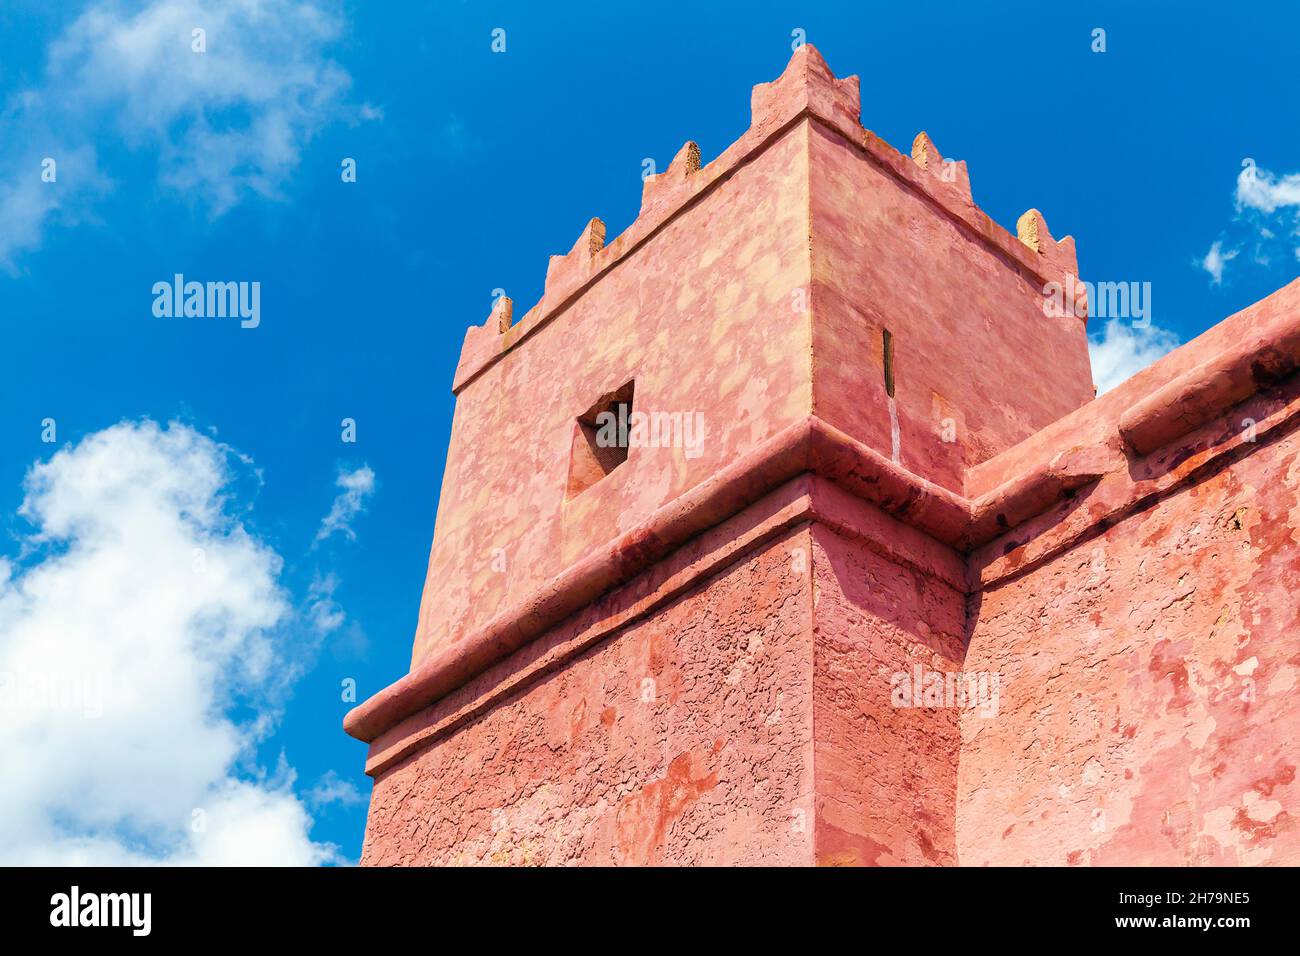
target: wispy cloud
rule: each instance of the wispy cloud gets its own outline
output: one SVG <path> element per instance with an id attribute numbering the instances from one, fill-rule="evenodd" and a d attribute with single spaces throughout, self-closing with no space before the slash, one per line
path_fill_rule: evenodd
<path id="1" fill-rule="evenodd" d="M 1099 395 L 1109 391 L 1139 371 L 1145 368 L 1180 344 L 1178 337 L 1170 331 L 1151 325 L 1144 328 L 1135 327 L 1114 318 L 1107 322 L 1101 337 L 1089 337 L 1089 348 L 1094 380 Z"/>
<path id="2" fill-rule="evenodd" d="M 373 494 L 375 487 L 375 473 L 365 464 L 351 472 L 342 470 L 337 480 L 337 486 L 343 490 L 335 498 L 329 512 L 322 521 L 315 539 L 317 544 L 337 532 L 352 540 L 356 539 L 350 523 L 363 511 L 367 500 Z"/>
<path id="3" fill-rule="evenodd" d="M 307 794 L 308 803 L 315 807 L 323 807 L 335 804 L 343 806 L 354 806 L 365 802 L 365 797 L 354 783 L 341 777 L 334 770 L 328 770 Z"/>
<path id="4" fill-rule="evenodd" d="M 1223 273 L 1226 263 L 1235 258 L 1240 252 L 1235 249 L 1223 252 L 1223 240 L 1216 240 L 1211 246 L 1205 257 L 1201 261 L 1201 266 L 1212 276 L 1212 284 L 1217 285 L 1222 283 Z"/>
<path id="5" fill-rule="evenodd" d="M 1267 268 L 1279 261 L 1289 264 L 1300 258 L 1300 173 L 1278 174 L 1260 167 L 1252 160 L 1246 159 L 1236 179 L 1233 197 L 1235 216 L 1225 231 L 1226 238 L 1216 239 L 1204 257 L 1195 261 L 1210 277 L 1211 285 L 1222 285 L 1228 262 L 1241 257 L 1241 262 Z"/>
<path id="6" fill-rule="evenodd" d="M 313 580 L 308 590 L 306 606 L 307 617 L 313 628 L 322 636 L 330 635 L 339 629 L 345 622 L 347 617 L 341 606 L 334 600 L 334 593 L 338 585 L 338 578 L 335 574 L 318 575 Z"/>
<path id="7" fill-rule="evenodd" d="M 12 97 L 0 115 L 0 140 L 13 146 L 0 169 L 0 264 L 14 269 L 16 254 L 39 246 L 50 224 L 82 221 L 96 196 L 111 188 L 110 176 L 101 170 L 93 143 L 112 141 L 156 156 L 159 181 L 219 216 L 251 194 L 278 199 L 300 160 L 302 149 L 327 122 L 344 115 L 353 120 L 379 115 L 373 108 L 345 106 L 350 76 L 325 52 L 344 30 L 334 0 L 155 0 L 130 9 L 113 2 L 95 2 L 49 46 L 42 82 Z M 197 51 L 196 30 L 202 30 L 202 52 Z M 51 181 L 46 158 L 55 162 Z"/>

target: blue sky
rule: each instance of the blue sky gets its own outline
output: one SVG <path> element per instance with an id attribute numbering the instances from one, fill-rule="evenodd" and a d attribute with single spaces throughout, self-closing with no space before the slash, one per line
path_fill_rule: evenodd
<path id="1" fill-rule="evenodd" d="M 203 703 L 185 718 L 220 740 L 206 764 L 172 780 L 165 752 L 97 813 L 41 787 L 117 789 L 114 764 L 66 777 L 87 737 L 70 724 L 67 753 L 38 780 L 0 790 L 0 800 L 23 810 L 28 838 L 0 830 L 0 858 L 214 860 L 187 835 L 188 810 L 206 800 L 268 811 L 250 845 L 285 826 L 285 856 L 307 862 L 356 860 L 365 819 L 364 746 L 342 735 L 341 681 L 355 679 L 362 700 L 407 669 L 453 409 L 450 385 L 466 325 L 484 321 L 496 287 L 506 289 L 520 315 L 540 296 L 548 255 L 567 251 L 589 217 L 602 216 L 613 239 L 637 214 L 644 158 L 664 166 L 688 138 L 699 142 L 707 163 L 747 128 L 750 87 L 778 76 L 800 28 L 839 75 L 861 75 L 864 124 L 902 150 L 925 128 L 946 156 L 967 161 L 976 202 L 1009 229 L 1027 207 L 1041 208 L 1055 236 L 1074 235 L 1084 279 L 1150 282 L 1154 330 L 1115 329 L 1104 359 L 1127 372 L 1293 279 L 1300 270 L 1300 130 L 1291 101 L 1300 9 L 1291 4 L 1127 3 L 872 4 L 346 3 L 298 0 L 54 4 L 7 0 L 0 4 L 0 406 L 0 571 L 0 667 L 21 659 L 22 647 L 122 637 L 122 659 L 134 660 L 161 637 L 149 636 L 150 586 L 171 579 L 123 546 L 122 528 L 163 527 L 170 543 L 197 541 L 255 582 L 244 604 L 218 607 L 225 623 L 178 639 L 177 649 L 218 667 L 178 670 L 167 686 L 196 681 Z M 260 326 L 245 330 L 233 319 L 155 318 L 151 287 L 174 276 L 261 283 Z M 64 581 L 77 593 L 119 565 L 130 599 L 86 599 L 106 635 L 73 637 L 40 581 Z M 211 479 L 199 492 L 174 486 L 177 467 Z M 104 477 L 124 455 L 139 463 L 139 475 Z M 148 733 L 144 710 L 112 736 Z M 206 52 L 193 52 L 191 26 L 206 28 Z M 356 420 L 356 443 L 340 440 L 342 419 Z M 356 183 L 341 181 L 343 158 L 356 159 Z M 56 159 L 56 181 L 41 182 L 43 158 Z M 505 53 L 491 51 L 493 29 L 505 29 Z M 1092 52 L 1094 28 L 1105 29 L 1105 53 Z M 42 442 L 44 419 L 55 420 L 56 442 Z M 155 514 L 159 497 L 181 509 Z"/>

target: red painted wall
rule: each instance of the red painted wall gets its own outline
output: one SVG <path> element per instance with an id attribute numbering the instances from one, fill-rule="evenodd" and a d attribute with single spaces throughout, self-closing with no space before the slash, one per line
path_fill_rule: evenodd
<path id="1" fill-rule="evenodd" d="M 964 645 L 966 595 L 914 563 L 902 563 L 879 554 L 863 543 L 822 525 L 813 526 L 815 580 L 813 706 L 816 731 L 815 771 L 817 798 L 816 862 L 823 865 L 927 865 L 956 863 L 955 803 L 960 734 L 958 711 L 893 706 L 891 678 L 920 664 L 928 670 L 960 671 Z M 888 532 L 890 521 L 876 517 Z"/>
<path id="2" fill-rule="evenodd" d="M 1300 611 L 1294 592 L 1300 577 L 1300 439 L 1293 431 L 1142 511 L 1025 574 L 984 591 L 965 666 L 1003 674 L 1001 712 L 995 721 L 964 715 L 957 821 L 960 862 L 967 864 L 1221 865 L 1300 862 L 1300 787 L 1296 786 Z"/>
<path id="3" fill-rule="evenodd" d="M 882 329 L 889 328 L 893 337 L 900 462 L 906 468 L 950 489 L 961 490 L 964 470 L 1013 445 L 1093 398 L 1084 322 L 1078 317 L 1050 317 L 1044 314 L 1043 282 L 943 211 L 936 203 L 902 182 L 837 133 L 818 124 L 810 141 L 814 293 L 814 411 L 817 416 L 887 455 L 892 455 L 891 425 L 883 374 Z M 960 198 L 931 170 L 921 174 L 952 194 L 945 199 L 956 206 Z M 945 441 L 944 420 L 953 422 Z"/>
<path id="4" fill-rule="evenodd" d="M 810 606 L 807 577 L 791 557 L 795 549 L 809 550 L 809 534 L 804 528 L 751 555 L 646 620 L 636 623 L 379 776 L 375 782 L 362 862 L 366 864 L 790 864 L 810 861 L 813 836 Z"/>
<path id="5" fill-rule="evenodd" d="M 792 291 L 806 284 L 808 271 L 806 126 L 794 129 L 619 262 L 577 300 L 459 392 L 412 665 L 487 621 L 511 600 L 533 590 L 776 431 L 806 416 L 810 405 L 810 318 L 791 309 Z M 565 496 L 575 420 L 602 395 L 635 379 L 634 410 L 702 413 L 707 433 L 699 457 L 688 458 L 682 448 L 633 448 L 626 463 L 573 499 Z"/>
<path id="6" fill-rule="evenodd" d="M 705 168 L 690 145 L 646 187 L 641 217 L 607 247 L 597 222 L 550 268 L 544 300 L 511 327 L 503 306 L 468 334 L 456 382 L 458 403 L 410 673 L 351 712 L 345 726 L 371 745 L 366 769 L 375 779 L 363 863 L 983 865 L 987 864 L 1300 863 L 1300 792 L 1295 785 L 1300 563 L 1300 280 L 1224 322 L 1096 401 L 1092 397 L 1083 320 L 1043 312 L 1043 283 L 1074 269 L 1073 242 L 1053 240 L 1032 210 L 1012 236 L 973 206 L 963 165 L 949 182 L 926 136 L 905 157 L 860 127 L 857 79 L 834 77 L 814 49 L 803 47 L 777 81 L 754 88 L 751 130 Z M 568 482 L 577 416 L 630 380 L 637 411 L 703 412 L 707 431 L 697 458 L 681 447 L 632 449 L 626 462 L 576 495 Z M 939 690 L 981 681 L 993 699 L 899 701 L 900 677 L 937 678 Z M 883 382 L 881 328 L 894 333 L 896 444 Z"/>

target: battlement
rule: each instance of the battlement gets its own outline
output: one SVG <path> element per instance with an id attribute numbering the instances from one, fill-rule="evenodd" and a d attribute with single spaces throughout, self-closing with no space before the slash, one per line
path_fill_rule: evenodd
<path id="1" fill-rule="evenodd" d="M 697 143 L 687 141 L 664 171 L 645 179 L 639 216 L 608 243 L 604 221 L 591 217 L 567 254 L 550 257 L 542 299 L 517 322 L 511 298 L 499 296 L 484 324 L 469 328 L 453 386 L 458 402 L 433 548 L 412 658 L 412 675 L 431 665 L 442 677 L 417 682 L 422 696 L 492 648 L 518 647 L 521 641 L 708 526 L 719 509 L 737 508 L 806 471 L 838 476 L 876 506 L 953 548 L 970 547 L 973 508 L 964 496 L 966 472 L 1090 399 L 1084 318 L 1046 314 L 1042 296 L 1049 283 L 1065 284 L 1076 268 L 1073 240 L 1054 241 L 1041 214 L 1029 209 L 1011 235 L 974 205 L 965 163 L 947 161 L 924 131 L 905 156 L 861 126 L 859 79 L 835 77 L 813 47 L 801 47 L 777 80 L 753 87 L 750 129 L 713 161 L 703 165 Z M 601 398 L 627 386 L 639 407 L 707 421 L 707 447 L 691 458 L 669 449 L 624 456 L 626 466 L 606 468 L 575 457 L 586 445 L 580 422 Z M 1081 479 L 1053 471 L 1051 479 L 1063 488 Z M 545 381 L 547 402 L 536 402 L 537 383 Z M 525 595 L 525 606 L 502 606 Z"/>
<path id="2" fill-rule="evenodd" d="M 517 322 L 508 296 L 466 335 L 444 480 L 408 673 L 349 712 L 344 729 L 370 744 L 365 770 L 376 779 L 363 858 L 368 863 L 498 862 L 939 864 L 1281 862 L 1299 861 L 1293 733 L 1296 542 L 1300 535 L 1300 279 L 1229 318 L 1098 399 L 1091 384 L 1084 301 L 1067 310 L 1045 308 L 1050 287 L 1075 288 L 1076 251 L 1031 208 L 1008 233 L 974 205 L 967 172 L 920 132 L 906 157 L 860 126 L 859 80 L 834 77 L 814 49 L 801 47 L 779 79 L 753 88 L 751 128 L 708 165 L 692 141 L 644 185 L 639 217 L 610 243 L 602 220 L 590 219 L 567 254 L 551 257 L 542 299 Z M 593 423 L 614 410 L 700 421 L 698 444 L 600 444 Z M 922 674 L 995 676 L 1002 690 L 987 713 L 897 695 L 898 679 Z"/>
<path id="3" fill-rule="evenodd" d="M 615 241 L 606 244 L 604 221 L 592 217 L 568 253 L 550 256 L 542 299 L 515 323 L 509 321 L 509 299 L 505 306 L 507 319 L 504 323 L 499 299 L 483 324 L 468 327 L 452 387 L 457 395 L 487 367 L 506 355 L 567 307 L 603 275 L 624 261 L 676 216 L 701 199 L 801 120 L 816 122 L 833 131 L 1000 256 L 1011 268 L 1020 270 L 1040 287 L 1052 282 L 1064 284 L 1066 275 L 1079 275 L 1073 237 L 1054 240 L 1040 211 L 1031 208 L 1018 219 L 1015 236 L 991 219 L 974 202 L 965 161 L 945 160 L 926 131 L 916 134 L 909 158 L 860 124 L 861 101 L 858 76 L 836 78 L 815 46 L 805 45 L 795 51 L 782 75 L 775 81 L 755 85 L 751 97 L 751 124 L 745 134 L 707 165 L 702 165 L 699 144 L 687 141 L 664 171 L 644 178 L 640 214 Z M 1075 309 L 1086 320 L 1086 302 Z"/>

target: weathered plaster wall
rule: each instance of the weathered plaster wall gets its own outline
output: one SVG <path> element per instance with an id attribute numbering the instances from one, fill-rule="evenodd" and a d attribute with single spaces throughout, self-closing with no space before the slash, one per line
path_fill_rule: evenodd
<path id="1" fill-rule="evenodd" d="M 927 670 L 960 671 L 965 627 L 965 595 L 923 569 L 927 559 L 920 553 L 913 554 L 920 566 L 895 562 L 819 523 L 813 527 L 814 633 L 813 721 L 816 728 L 815 772 L 817 797 L 816 856 L 821 865 L 927 865 L 956 863 L 955 806 L 960 729 L 956 710 L 893 707 L 890 678 L 919 664 Z M 889 521 L 881 516 L 881 531 Z"/>
<path id="2" fill-rule="evenodd" d="M 655 615 L 621 632 L 375 779 L 362 863 L 368 864 L 804 864 L 812 861 L 812 787 L 811 614 L 808 575 L 792 555 L 810 552 L 810 535 L 805 525 L 742 559 Z M 644 679 L 654 681 L 653 698 L 642 700 Z"/>
<path id="3" fill-rule="evenodd" d="M 819 124 L 810 140 L 814 329 L 814 411 L 819 417 L 888 456 L 892 452 L 891 423 L 882 370 L 882 328 L 893 332 L 901 464 L 943 487 L 960 490 L 965 468 L 1009 447 L 1094 397 L 1083 320 L 1044 315 L 1042 281 L 1008 260 L 871 160 L 850 142 Z M 945 418 L 955 426 L 948 442 L 942 434 Z M 960 191 L 953 187 L 947 200 L 956 203 Z"/>
<path id="4" fill-rule="evenodd" d="M 1144 865 L 1300 863 L 1300 787 L 1295 782 L 1300 719 L 1294 702 L 1300 666 L 1300 604 L 1294 595 L 1300 578 L 1300 437 L 1294 432 L 1254 448 L 1236 463 L 1132 516 L 1055 559 L 983 592 L 965 666 L 1002 673 L 1001 711 L 996 721 L 964 715 L 957 815 L 958 854 L 961 864 L 1055 864 Z"/>
<path id="5" fill-rule="evenodd" d="M 480 626 L 514 598 L 528 593 L 758 443 L 807 414 L 811 403 L 809 317 L 792 310 L 792 292 L 808 283 L 807 124 L 799 124 L 620 262 L 564 311 L 465 387 L 458 400 L 412 663 Z M 585 491 L 566 501 L 566 485 L 575 420 L 601 396 L 634 378 L 635 410 L 704 413 L 707 432 L 699 457 L 688 458 L 682 448 L 633 448 L 626 463 Z"/>
<path id="6" fill-rule="evenodd" d="M 1072 243 L 1052 241 L 1038 214 L 1026 214 L 1013 237 L 973 206 L 963 166 L 953 182 L 936 179 L 940 156 L 925 136 L 906 158 L 860 127 L 857 79 L 836 79 L 811 47 L 800 48 L 779 80 L 754 88 L 752 129 L 705 169 L 690 145 L 646 189 L 641 218 L 601 253 L 593 226 L 548 275 L 546 295 L 521 323 L 471 328 L 457 375 L 458 405 L 411 672 L 351 712 L 349 731 L 372 744 L 366 767 L 375 777 L 364 863 L 762 863 L 971 864 L 1300 863 L 1295 772 L 1300 560 L 1300 281 L 1230 318 L 1093 403 L 1082 320 L 1043 314 L 1043 279 L 1074 268 Z M 698 459 L 678 448 L 633 450 L 627 462 L 579 495 L 565 498 L 574 420 L 600 396 L 635 378 L 637 410 L 705 412 L 708 431 Z M 997 710 L 894 706 L 892 676 L 919 666 L 932 673 L 997 674 Z M 880 329 L 894 332 L 900 467 L 894 465 Z M 942 419 L 954 419 L 956 442 L 943 442 Z"/>

